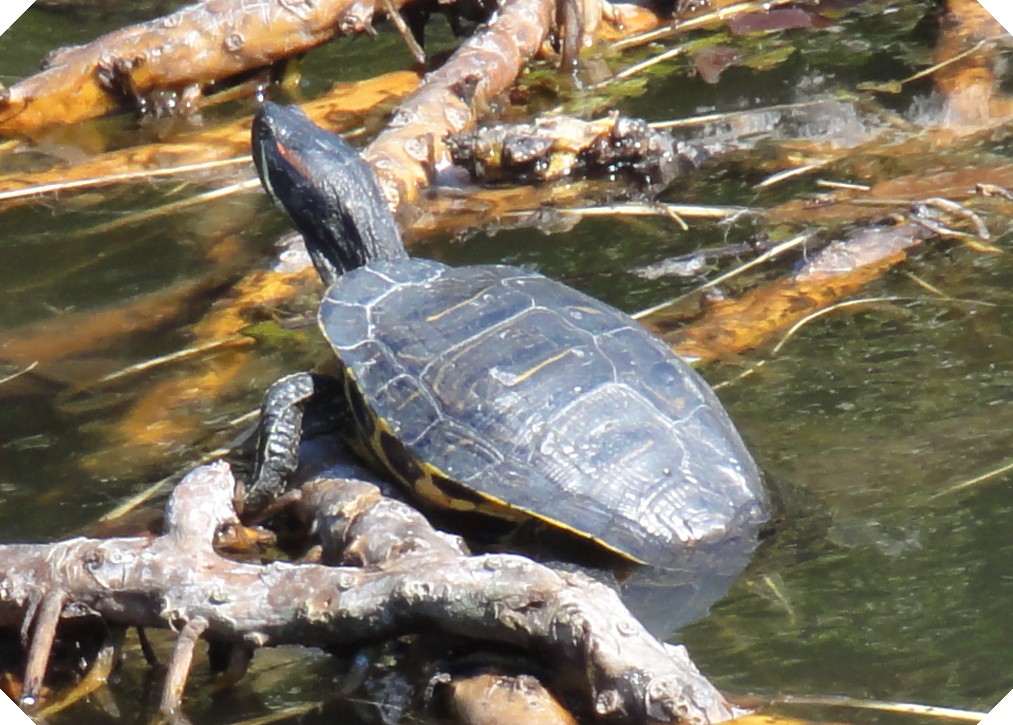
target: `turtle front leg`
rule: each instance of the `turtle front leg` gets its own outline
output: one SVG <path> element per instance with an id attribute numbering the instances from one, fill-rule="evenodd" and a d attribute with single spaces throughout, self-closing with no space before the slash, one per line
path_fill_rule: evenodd
<path id="1" fill-rule="evenodd" d="M 333 377 L 301 371 L 281 378 L 270 387 L 264 398 L 261 409 L 255 465 L 252 478 L 246 492 L 245 506 L 256 510 L 261 509 L 284 492 L 299 462 L 298 451 L 303 438 L 338 428 L 347 420 L 348 412 L 341 383 Z"/>

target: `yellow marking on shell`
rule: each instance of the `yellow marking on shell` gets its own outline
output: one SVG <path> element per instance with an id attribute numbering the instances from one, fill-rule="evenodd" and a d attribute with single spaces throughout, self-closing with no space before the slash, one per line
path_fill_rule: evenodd
<path id="1" fill-rule="evenodd" d="M 514 378 L 508 385 L 512 386 L 523 382 L 547 366 L 561 359 L 570 354 L 571 350 L 564 350 L 558 354 L 544 360 Z"/>
<path id="2" fill-rule="evenodd" d="M 414 388 L 410 393 L 399 405 L 399 410 L 406 408 L 411 402 L 418 398 L 422 397 L 418 390 Z"/>
<path id="3" fill-rule="evenodd" d="M 458 507 L 444 506 L 456 510 L 467 510 L 474 511 L 512 522 L 519 522 L 532 518 L 541 522 L 592 543 L 620 557 L 641 565 L 646 564 L 643 560 L 602 540 L 595 536 L 551 517 L 527 508 L 517 506 L 477 489 L 470 489 L 485 501 L 487 505 L 476 505 L 455 499 L 461 503 L 470 504 L 473 508 L 463 509 Z M 446 493 L 438 489 L 430 478 L 429 483 L 438 495 L 431 500 L 422 489 L 416 489 L 421 496 L 438 504 L 447 498 Z M 435 474 L 450 479 L 445 474 L 429 464 L 423 464 L 430 476 Z"/>
<path id="4" fill-rule="evenodd" d="M 406 453 L 417 464 L 424 475 L 417 479 L 408 478 L 405 471 L 391 463 L 383 448 L 381 437 L 385 434 L 400 442 L 387 423 L 378 417 L 369 405 L 360 405 L 368 414 L 370 421 L 355 421 L 361 434 L 348 441 L 355 453 L 385 470 L 421 498 L 441 508 L 461 512 L 476 512 L 517 523 L 527 518 L 532 518 L 588 541 L 634 563 L 642 564 L 646 562 L 590 534 L 544 514 L 511 504 L 504 500 L 477 489 L 469 488 L 482 502 L 476 502 L 454 497 L 435 482 L 440 479 L 454 481 L 452 477 L 433 465 L 421 459 L 402 445 Z M 365 402 L 352 373 L 345 368 L 346 395 L 359 395 L 361 400 Z M 517 379 L 523 379 L 568 353 L 567 351 L 542 362 Z M 365 429 L 364 424 L 371 424 L 372 431 Z"/>
<path id="5" fill-rule="evenodd" d="M 399 482 L 427 501 L 441 508 L 457 511 L 479 511 L 506 519 L 499 510 L 507 504 L 487 506 L 453 496 L 437 484 L 437 479 L 452 480 L 452 478 L 434 466 L 422 460 L 401 443 L 386 421 L 378 417 L 372 407 L 367 404 L 351 372 L 346 367 L 344 379 L 347 397 L 355 396 L 361 404 L 352 408 L 358 434 L 350 442 L 355 453 L 394 476 Z M 395 441 L 418 468 L 422 475 L 417 478 L 411 477 L 408 472 L 390 460 L 383 444 L 385 434 Z M 354 414 L 356 408 L 362 409 L 368 417 L 369 421 L 360 421 Z M 479 497 L 486 498 L 481 492 L 474 491 Z"/>
<path id="6" fill-rule="evenodd" d="M 362 397 L 353 373 L 346 366 L 342 366 L 343 374 L 342 380 L 347 401 L 352 401 L 354 397 L 361 400 Z M 361 424 L 355 414 L 355 407 L 352 405 L 352 416 L 357 426 Z"/>
<path id="7" fill-rule="evenodd" d="M 426 322 L 434 322 L 451 313 L 468 305 L 483 296 L 489 290 L 483 289 L 470 297 L 464 300 L 427 317 Z"/>
<path id="8" fill-rule="evenodd" d="M 422 467 L 426 474 L 427 480 L 426 489 L 435 493 L 435 497 L 431 499 L 420 490 L 420 495 L 424 496 L 429 500 L 452 500 L 454 504 L 446 507 L 454 510 L 476 512 L 492 516 L 506 521 L 519 522 L 530 516 L 528 512 L 486 492 L 468 487 L 457 482 L 456 485 L 465 487 L 481 500 L 477 502 L 454 498 L 450 494 L 439 487 L 437 481 L 441 479 L 449 482 L 455 480 L 438 468 L 427 462 L 422 461 Z"/>
<path id="9" fill-rule="evenodd" d="M 378 425 L 379 420 L 369 405 L 365 404 L 364 398 L 352 372 L 345 366 L 343 380 L 347 401 L 357 400 L 359 405 L 350 405 L 353 421 L 358 434 L 354 436 L 346 436 L 348 444 L 353 448 L 353 452 L 368 462 L 381 466 L 399 478 L 403 478 L 387 460 L 380 444 Z M 360 420 L 356 414 L 357 409 L 364 409 L 369 420 Z"/>
<path id="10" fill-rule="evenodd" d="M 526 508 L 516 506 L 504 500 L 477 489 L 470 489 L 479 497 L 484 500 L 484 505 L 450 497 L 435 484 L 434 477 L 440 477 L 447 480 L 452 480 L 449 476 L 430 464 L 423 462 L 422 466 L 427 474 L 425 481 L 414 489 L 419 495 L 435 504 L 457 511 L 473 511 L 511 522 L 521 522 L 528 518 L 532 518 L 592 543 L 623 558 L 638 564 L 647 564 L 644 561 L 590 534 L 551 517 Z"/>
<path id="11" fill-rule="evenodd" d="M 462 512 L 486 512 L 483 507 L 475 502 L 454 497 L 437 485 L 437 477 L 448 478 L 436 468 L 424 462 L 421 467 L 424 475 L 413 484 L 414 491 L 424 499 L 442 508 Z"/>
<path id="12" fill-rule="evenodd" d="M 637 564 L 645 565 L 648 563 L 624 550 L 618 548 L 593 535 L 550 517 L 528 509 L 513 507 L 516 511 L 521 511 L 528 516 L 553 527 L 590 542 L 622 558 Z"/>

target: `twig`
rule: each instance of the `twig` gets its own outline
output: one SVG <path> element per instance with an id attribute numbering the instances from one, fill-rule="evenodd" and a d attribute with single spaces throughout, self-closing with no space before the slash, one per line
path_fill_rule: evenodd
<path id="1" fill-rule="evenodd" d="M 770 357 L 776 356 L 790 339 L 805 325 L 825 315 L 847 307 L 884 302 L 915 302 L 926 301 L 925 298 L 891 296 L 861 298 L 843 301 L 820 309 L 798 320 L 785 334 L 782 338 L 770 351 Z M 759 361 L 733 378 L 714 385 L 714 389 L 722 389 L 756 373 L 761 368 L 771 360 Z M 940 292 L 940 299 L 932 301 L 943 301 L 975 306 L 992 306 L 992 303 L 972 300 L 966 300 L 945 296 Z"/>
<path id="2" fill-rule="evenodd" d="M 792 326 L 772 350 L 771 354 L 776 355 L 788 341 L 800 328 L 824 315 L 847 307 L 885 302 L 914 302 L 933 301 L 938 302 L 942 301 L 972 306 L 993 306 L 993 304 L 981 301 L 967 300 L 945 296 L 938 299 L 914 297 L 882 296 L 853 299 L 837 303 L 821 309 L 801 319 Z"/>
<path id="3" fill-rule="evenodd" d="M 905 299 L 891 296 L 882 296 L 880 297 L 870 297 L 848 300 L 833 304 L 818 310 L 804 317 L 791 326 L 782 338 L 771 351 L 771 355 L 777 355 L 783 347 L 800 329 L 809 323 L 823 316 L 845 308 L 856 306 L 885 302 L 893 302 Z"/>
<path id="4" fill-rule="evenodd" d="M 919 286 L 936 296 L 942 299 L 953 300 L 954 298 L 920 277 L 909 271 L 905 271 L 904 275 Z"/>
<path id="5" fill-rule="evenodd" d="M 983 240 L 987 240 L 991 239 L 991 235 L 985 223 L 979 215 L 962 204 L 958 202 L 942 197 L 932 197 L 922 200 L 920 203 L 937 208 L 943 211 L 965 219 L 971 223 L 978 237 Z"/>
<path id="6" fill-rule="evenodd" d="M 181 211 L 190 207 L 227 197 L 233 194 L 261 187 L 258 179 L 251 179 L 232 184 L 195 195 L 189 198 L 126 215 L 111 221 L 82 229 L 80 235 L 93 236 L 106 233 L 127 226 Z"/>
<path id="7" fill-rule="evenodd" d="M 903 86 L 911 82 L 933 74 L 944 68 L 978 52 L 984 45 L 1006 37 L 1000 35 L 983 39 L 970 48 L 901 80 L 882 83 L 867 82 L 858 84 L 858 89 L 886 93 L 899 93 Z"/>
<path id="8" fill-rule="evenodd" d="M 262 716 L 245 719 L 234 725 L 270 725 L 282 721 L 300 722 L 299 717 L 304 716 L 311 712 L 320 708 L 319 704 L 313 703 L 292 706 L 276 710 L 268 714 Z"/>
<path id="9" fill-rule="evenodd" d="M 788 622 L 793 625 L 797 620 L 797 616 L 795 610 L 783 589 L 783 581 L 779 575 L 772 576 L 769 574 L 764 574 L 761 579 L 763 583 L 773 596 L 777 603 L 783 606 L 788 616 Z"/>
<path id="10" fill-rule="evenodd" d="M 1011 461 L 983 474 L 956 484 L 936 493 L 929 497 L 930 501 L 966 489 L 994 478 L 1008 472 L 1013 471 L 1013 461 Z"/>
<path id="11" fill-rule="evenodd" d="M 250 163 L 250 157 L 233 158 L 155 169 L 126 172 L 82 179 L 32 186 L 0 192 L 0 202 L 23 198 L 79 189 L 151 178 L 193 173 L 233 165 L 246 164 Z"/>
<path id="12" fill-rule="evenodd" d="M 689 227 L 683 217 L 726 219 L 739 213 L 745 208 L 731 207 L 707 207 L 692 205 L 682 205 L 659 203 L 634 203 L 605 204 L 592 207 L 566 207 L 554 209 L 553 213 L 563 216 L 663 216 L 673 221 L 683 231 L 688 231 Z M 522 212 L 509 212 L 503 216 L 526 217 L 537 213 L 541 210 L 529 210 Z M 687 210 L 691 213 L 679 213 Z"/>
<path id="13" fill-rule="evenodd" d="M 862 184 L 851 182 L 846 182 L 824 179 L 818 179 L 815 184 L 821 187 L 846 190 L 863 191 L 868 192 L 872 187 L 866 184 Z"/>
<path id="14" fill-rule="evenodd" d="M 603 80 L 591 86 L 591 90 L 596 90 L 609 84 L 632 76 L 658 64 L 680 55 L 686 52 L 686 46 L 676 46 L 626 68 L 610 77 Z"/>
<path id="15" fill-rule="evenodd" d="M 813 100 L 795 103 L 779 104 L 749 109 L 706 114 L 666 121 L 656 121 L 650 123 L 651 127 L 660 130 L 701 125 L 726 121 L 745 116 L 796 110 L 824 105 L 829 102 L 834 102 L 829 100 Z"/>
<path id="16" fill-rule="evenodd" d="M 186 622 L 179 633 L 166 675 L 165 682 L 159 708 L 160 712 L 165 715 L 174 715 L 179 711 L 185 686 L 191 667 L 195 648 L 202 635 L 207 631 L 210 625 L 207 619 L 202 616 L 196 616 Z"/>
<path id="17" fill-rule="evenodd" d="M 38 365 L 38 361 L 34 361 L 21 369 L 0 379 L 0 386 L 14 380 L 34 370 Z"/>
<path id="18" fill-rule="evenodd" d="M 109 678 L 120 659 L 125 630 L 121 628 L 111 628 L 109 636 L 83 678 L 66 692 L 61 692 L 59 699 L 45 706 L 35 713 L 38 719 L 43 721 L 55 715 L 107 685 Z"/>
<path id="19" fill-rule="evenodd" d="M 678 20 L 667 26 L 653 30 L 615 42 L 610 46 L 612 50 L 618 51 L 652 42 L 678 34 L 705 27 L 714 23 L 724 21 L 732 17 L 749 12 L 766 12 L 773 8 L 796 2 L 796 0 L 766 0 L 737 3 L 687 20 Z"/>
<path id="20" fill-rule="evenodd" d="M 427 59 L 423 49 L 415 38 L 411 30 L 392 0 L 383 0 L 383 5 L 388 17 L 394 24 L 416 62 L 423 65 Z"/>
<path id="21" fill-rule="evenodd" d="M 44 675 L 46 671 L 60 618 L 68 597 L 63 589 L 54 589 L 45 594 L 32 623 L 33 629 L 25 672 L 21 703 L 28 706 L 36 704 L 42 689 Z"/>
<path id="22" fill-rule="evenodd" d="M 672 306 L 693 295 L 727 281 L 785 252 L 805 244 L 816 236 L 815 232 L 804 232 L 769 249 L 755 258 L 683 294 L 631 315 L 635 319 L 642 319 Z"/>
<path id="23" fill-rule="evenodd" d="M 113 521 L 126 515 L 154 498 L 170 491 L 175 482 L 179 480 L 181 473 L 178 471 L 159 480 L 122 502 L 114 508 L 97 519 L 99 523 Z M 207 452 L 196 461 L 196 465 L 205 465 L 217 460 L 230 453 L 232 449 L 220 448 Z M 242 417 L 238 421 L 250 416 L 254 417 L 259 414 L 259 410 Z"/>
<path id="24" fill-rule="evenodd" d="M 126 367 L 110 373 L 98 379 L 97 383 L 105 383 L 117 380 L 167 364 L 190 358 L 211 351 L 226 347 L 242 346 L 252 344 L 253 340 L 245 335 L 234 335 L 223 339 L 215 340 L 173 352 L 169 354 L 149 359 Z"/>
<path id="25" fill-rule="evenodd" d="M 985 717 L 987 713 L 939 706 L 863 699 L 841 696 L 801 696 L 783 695 L 775 701 L 787 704 L 794 704 L 856 708 L 882 711 L 971 722 L 977 723 Z"/>
<path id="26" fill-rule="evenodd" d="M 685 218 L 722 219 L 753 211 L 750 207 L 694 205 L 683 204 L 631 202 L 627 203 L 607 204 L 590 207 L 568 207 L 556 209 L 553 212 L 563 215 L 594 216 L 665 216 L 674 220 Z M 522 212 L 509 212 L 504 216 L 526 216 L 537 210 L 530 210 Z"/>
<path id="27" fill-rule="evenodd" d="M 773 174 L 762 181 L 754 185 L 754 189 L 763 189 L 771 187 L 783 182 L 809 173 L 824 167 L 830 162 L 828 160 L 817 162 L 789 169 Z"/>

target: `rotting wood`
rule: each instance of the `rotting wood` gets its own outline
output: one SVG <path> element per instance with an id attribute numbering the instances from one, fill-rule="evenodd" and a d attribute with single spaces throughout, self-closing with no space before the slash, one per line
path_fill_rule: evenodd
<path id="1" fill-rule="evenodd" d="M 643 120 L 616 114 L 589 122 L 564 115 L 542 118 L 530 124 L 499 124 L 448 137 L 447 144 L 454 164 L 467 170 L 474 179 L 488 184 L 506 180 L 512 183 L 535 183 L 592 176 L 623 176 L 638 182 L 641 188 L 667 186 L 677 176 L 681 161 L 688 167 L 697 165 L 703 154 L 694 153 L 690 159 L 667 133 L 654 130 Z"/>
<path id="2" fill-rule="evenodd" d="M 99 618 L 111 625 L 169 628 L 244 646 L 264 647 L 296 642 L 319 647 L 346 646 L 432 629 L 477 641 L 537 649 L 562 669 L 584 678 L 582 709 L 613 722 L 679 721 L 699 725 L 730 719 L 734 711 L 693 666 L 684 649 L 657 642 L 625 608 L 613 590 L 580 573 L 555 571 L 519 556 L 500 554 L 469 556 L 458 539 L 433 530 L 417 510 L 384 496 L 369 483 L 347 479 L 318 479 L 303 486 L 298 506 L 316 521 L 326 556 L 361 562 L 366 566 L 273 563 L 262 565 L 230 561 L 214 551 L 214 540 L 223 530 L 240 525 L 232 505 L 235 483 L 225 463 L 196 468 L 175 490 L 167 506 L 165 534 L 154 538 L 76 539 L 50 544 L 0 545 L 0 628 L 19 628 L 43 598 L 64 597 L 63 618 Z M 170 710 L 178 705 L 179 679 L 174 677 L 162 702 Z M 179 661 L 170 662 L 169 672 L 188 670 L 189 647 L 179 647 Z M 30 652 L 29 659 L 49 656 Z"/>

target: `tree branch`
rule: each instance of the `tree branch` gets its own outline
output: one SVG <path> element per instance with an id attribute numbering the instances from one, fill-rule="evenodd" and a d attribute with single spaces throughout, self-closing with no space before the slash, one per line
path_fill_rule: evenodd
<path id="1" fill-rule="evenodd" d="M 305 486 L 299 508 L 315 520 L 328 555 L 363 562 L 369 568 L 276 562 L 264 565 L 230 561 L 214 552 L 214 538 L 239 523 L 231 504 L 235 482 L 224 462 L 195 469 L 176 489 L 166 510 L 166 534 L 155 538 L 77 539 L 46 545 L 0 545 L 0 627 L 18 627 L 41 597 L 64 597 L 63 618 L 98 615 L 111 625 L 173 628 L 191 638 L 202 636 L 247 647 L 299 644 L 327 647 L 354 645 L 414 632 L 437 631 L 537 652 L 564 670 L 584 675 L 585 709 L 620 721 L 670 720 L 702 724 L 730 718 L 732 709 L 696 669 L 682 648 L 667 646 L 655 640 L 625 608 L 613 590 L 580 573 L 559 572 L 514 555 L 467 556 L 459 540 L 434 530 L 416 510 L 382 495 L 372 484 L 348 479 L 320 479 Z M 181 644 L 167 688 L 182 691 L 178 670 L 189 668 L 187 644 Z M 168 692 L 162 702 L 177 701 Z M 41 639 L 31 647 L 47 646 Z"/>

